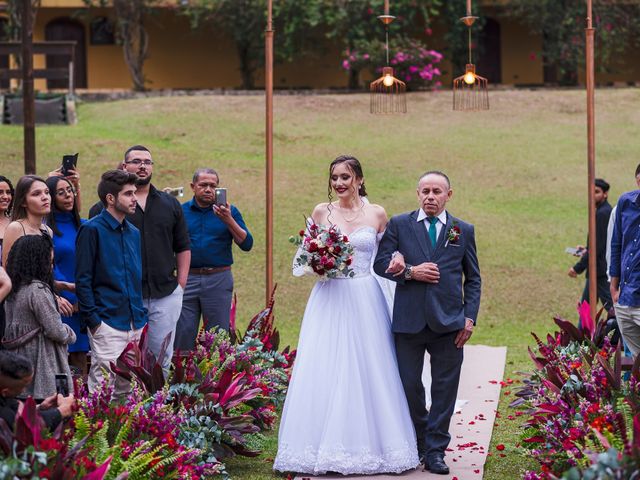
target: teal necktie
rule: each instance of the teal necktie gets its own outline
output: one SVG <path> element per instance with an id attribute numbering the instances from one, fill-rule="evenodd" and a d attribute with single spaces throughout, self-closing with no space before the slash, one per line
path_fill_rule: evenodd
<path id="1" fill-rule="evenodd" d="M 436 226 L 438 221 L 438 217 L 429 217 L 428 219 L 430 223 L 429 230 L 429 236 L 431 240 L 432 246 L 434 247 L 436 246 L 437 236 L 437 231 Z"/>

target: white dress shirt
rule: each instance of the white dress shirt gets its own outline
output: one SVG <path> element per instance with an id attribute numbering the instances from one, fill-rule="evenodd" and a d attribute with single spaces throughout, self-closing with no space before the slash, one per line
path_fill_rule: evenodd
<path id="1" fill-rule="evenodd" d="M 445 209 L 437 216 L 438 220 L 436 224 L 436 239 L 439 239 L 440 234 L 442 230 L 446 226 L 447 218 L 447 214 Z M 428 234 L 430 226 L 429 218 L 422 208 L 420 210 L 417 218 L 417 222 L 421 222 L 424 224 Z"/>

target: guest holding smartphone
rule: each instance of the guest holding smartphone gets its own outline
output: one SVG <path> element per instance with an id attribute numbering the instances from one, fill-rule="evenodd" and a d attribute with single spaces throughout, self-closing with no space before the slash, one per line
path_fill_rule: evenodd
<path id="1" fill-rule="evenodd" d="M 243 251 L 250 251 L 253 244 L 253 238 L 247 227 L 239 210 L 228 202 L 225 190 L 219 188 L 219 175 L 214 169 L 203 168 L 195 171 L 191 185 L 194 195 L 193 199 L 182 205 L 191 243 L 191 262 L 180 315 L 177 326 L 175 348 L 183 351 L 194 349 L 201 315 L 205 318 L 205 328 L 210 329 L 216 328 L 229 329 L 229 320 L 233 289 L 233 278 L 230 267 L 233 263 L 232 247 L 234 243 Z"/>

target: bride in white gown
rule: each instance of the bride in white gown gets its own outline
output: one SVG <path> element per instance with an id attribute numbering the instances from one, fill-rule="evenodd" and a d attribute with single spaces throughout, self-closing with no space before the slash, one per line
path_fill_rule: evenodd
<path id="1" fill-rule="evenodd" d="M 387 218 L 383 208 L 363 201 L 365 195 L 362 170 L 357 158 L 337 157 L 330 167 L 329 191 L 337 195 L 337 201 L 318 205 L 311 216 L 317 224 L 337 226 L 349 239 L 354 248 L 353 266 L 355 277 L 317 282 L 309 298 L 302 323 L 297 356 L 280 424 L 278 452 L 274 464 L 274 470 L 313 474 L 332 472 L 351 474 L 399 473 L 419 465 L 415 434 L 398 372 L 391 330 L 391 321 L 385 297 L 371 270 L 380 234 L 386 226 Z"/>

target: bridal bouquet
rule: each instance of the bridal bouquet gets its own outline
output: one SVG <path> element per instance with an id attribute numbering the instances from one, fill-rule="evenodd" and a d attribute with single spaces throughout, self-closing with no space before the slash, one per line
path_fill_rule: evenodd
<path id="1" fill-rule="evenodd" d="M 299 246 L 298 252 L 294 261 L 294 267 L 301 267 L 305 273 L 314 273 L 322 277 L 330 278 L 347 277 L 352 277 L 356 274 L 350 267 L 353 255 L 353 247 L 349 242 L 347 236 L 342 234 L 336 226 L 327 227 L 311 222 L 306 230 L 300 230 L 298 237 L 291 237 L 290 241 Z"/>

